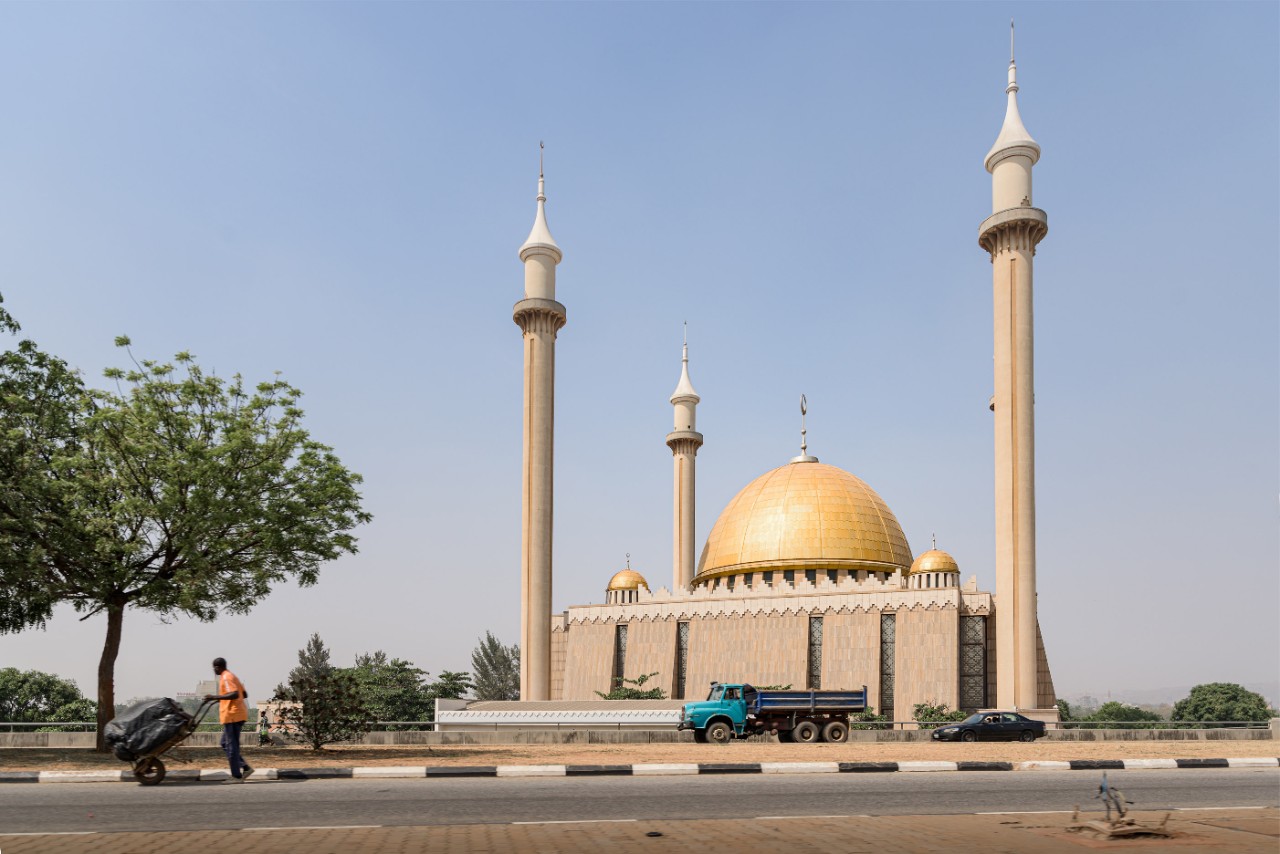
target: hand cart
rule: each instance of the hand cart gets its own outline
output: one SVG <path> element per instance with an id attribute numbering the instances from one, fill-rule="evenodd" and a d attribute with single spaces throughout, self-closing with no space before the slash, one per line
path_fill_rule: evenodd
<path id="1" fill-rule="evenodd" d="M 166 776 L 166 766 L 160 757 L 178 746 L 197 730 L 210 710 L 219 701 L 206 699 L 201 705 L 195 715 L 183 712 L 187 720 L 179 731 L 156 748 L 142 755 L 137 756 L 133 761 L 133 773 L 140 784 L 145 786 L 158 785 Z"/>

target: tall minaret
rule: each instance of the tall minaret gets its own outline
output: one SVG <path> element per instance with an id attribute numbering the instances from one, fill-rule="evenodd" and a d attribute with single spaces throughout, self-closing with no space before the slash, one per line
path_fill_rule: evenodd
<path id="1" fill-rule="evenodd" d="M 550 700 L 553 482 L 554 385 L 555 345 L 558 330 L 566 324 L 566 308 L 555 300 L 556 266 L 563 257 L 548 228 L 545 215 L 545 186 L 541 158 L 535 222 L 527 240 L 518 251 L 525 268 L 524 299 L 514 305 L 513 320 L 522 329 L 524 356 L 522 509 L 522 545 L 521 700 Z"/>
<path id="2" fill-rule="evenodd" d="M 693 580 L 695 568 L 695 466 L 697 450 L 703 445 L 703 436 L 696 431 L 696 406 L 701 400 L 689 380 L 687 334 L 683 349 L 681 378 L 669 401 L 674 407 L 674 430 L 666 436 L 666 443 L 673 453 L 674 466 L 673 519 L 673 592 L 688 589 Z"/>
<path id="3" fill-rule="evenodd" d="M 997 705 L 1001 708 L 1037 708 L 1038 702 L 1037 610 L 1035 552 L 1033 333 L 1033 259 L 1036 247 L 1047 233 L 1047 213 L 1032 206 L 1032 168 L 1040 157 L 1040 148 L 1025 128 L 1019 114 L 1011 21 L 1011 58 L 1008 71 L 1007 111 L 999 136 L 984 161 L 993 178 L 993 214 L 980 225 L 979 244 L 990 253 L 993 266 L 994 316 L 994 409 L 995 461 Z"/>

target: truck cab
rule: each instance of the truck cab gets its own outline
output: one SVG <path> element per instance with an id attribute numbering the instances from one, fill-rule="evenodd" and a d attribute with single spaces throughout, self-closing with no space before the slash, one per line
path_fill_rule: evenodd
<path id="1" fill-rule="evenodd" d="M 747 696 L 755 691 L 749 684 L 712 683 L 707 700 L 688 703 L 683 706 L 682 717 L 678 729 L 692 729 L 698 742 L 714 741 L 723 743 L 734 737 L 742 737 L 747 717 Z"/>

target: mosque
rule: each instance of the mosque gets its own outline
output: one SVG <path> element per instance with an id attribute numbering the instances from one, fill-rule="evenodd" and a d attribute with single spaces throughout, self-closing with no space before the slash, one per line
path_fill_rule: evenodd
<path id="1" fill-rule="evenodd" d="M 980 224 L 978 242 L 993 264 L 996 592 L 979 591 L 975 576 L 963 582 L 957 559 L 936 547 L 914 554 L 895 515 L 873 488 L 854 474 L 808 454 L 802 427 L 801 454 L 761 474 L 741 489 L 715 521 L 695 565 L 694 511 L 696 456 L 705 438 L 695 429 L 699 397 L 690 379 L 687 343 L 679 380 L 671 399 L 675 422 L 665 441 L 673 456 L 673 561 L 671 585 L 655 588 L 629 566 L 608 580 L 605 604 L 572 606 L 560 614 L 551 612 L 555 341 L 566 320 L 565 306 L 555 300 L 555 276 L 562 254 L 547 225 L 545 180 L 540 171 L 535 224 L 519 255 L 525 267 L 524 299 L 515 304 L 513 318 L 522 331 L 524 356 L 522 508 L 521 702 L 592 700 L 622 679 L 657 673 L 648 683 L 675 699 L 704 697 L 712 680 L 833 690 L 867 686 L 869 707 L 895 720 L 910 720 L 915 703 L 942 703 L 962 710 L 1015 709 L 1042 719 L 1056 719 L 1055 694 L 1036 615 L 1035 560 L 1032 276 L 1035 248 L 1047 232 L 1047 214 L 1032 205 L 1032 169 L 1041 151 L 1020 120 L 1012 46 L 1004 123 L 984 163 L 993 180 L 993 213 Z"/>

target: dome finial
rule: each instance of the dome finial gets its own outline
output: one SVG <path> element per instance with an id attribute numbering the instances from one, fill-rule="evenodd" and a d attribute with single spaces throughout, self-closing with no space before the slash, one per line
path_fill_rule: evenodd
<path id="1" fill-rule="evenodd" d="M 806 396 L 802 393 L 800 397 L 801 427 L 801 454 L 790 461 L 793 463 L 803 463 L 818 462 L 817 458 L 807 454 L 807 429 L 806 425 L 807 405 L 807 401 Z"/>
<path id="2" fill-rule="evenodd" d="M 1028 157 L 1032 164 L 1038 161 L 1040 154 L 1040 147 L 1025 128 L 1019 112 L 1016 94 L 1019 90 L 1016 78 L 1016 65 L 1014 57 L 1014 26 L 1011 18 L 1011 55 L 1008 71 L 1006 92 L 1007 96 L 1006 115 L 997 140 L 986 156 L 984 164 L 988 171 L 992 171 L 998 162 L 1008 156 L 1019 155 Z"/>
<path id="3" fill-rule="evenodd" d="M 1015 63 L 1014 40 L 1014 20 L 1011 16 L 1011 31 L 1010 35 L 1011 39 L 1011 56 L 1010 61 L 1011 65 Z"/>
<path id="4" fill-rule="evenodd" d="M 631 569 L 630 564 L 630 553 L 626 553 L 626 567 L 629 571 Z"/>
<path id="5" fill-rule="evenodd" d="M 936 541 L 936 532 L 931 534 L 932 544 L 932 548 L 936 550 L 937 546 Z"/>

